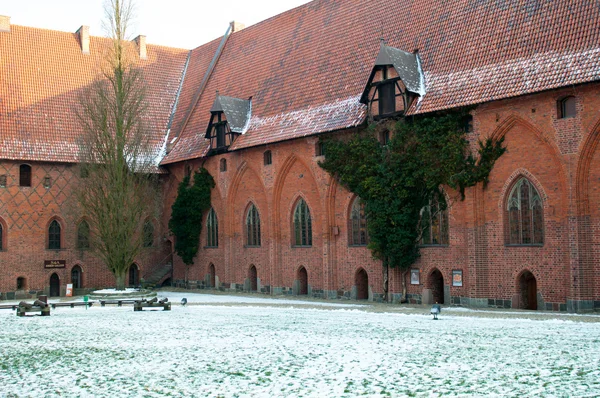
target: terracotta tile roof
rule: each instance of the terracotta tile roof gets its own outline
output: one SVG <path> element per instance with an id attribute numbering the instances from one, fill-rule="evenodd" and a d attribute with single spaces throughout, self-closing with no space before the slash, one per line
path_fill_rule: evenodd
<path id="1" fill-rule="evenodd" d="M 382 32 L 389 46 L 411 52 L 418 49 L 426 79 L 427 93 L 409 113 L 421 113 L 527 94 L 562 86 L 600 80 L 600 8 L 594 1 L 574 0 L 552 1 L 526 0 L 504 1 L 455 0 L 442 2 L 433 0 L 411 1 L 383 0 L 316 0 L 231 35 L 209 81 L 184 131 L 178 132 L 181 138 L 164 160 L 164 164 L 205 155 L 207 143 L 203 138 L 210 116 L 210 109 L 218 89 L 222 95 L 240 98 L 252 97 L 252 118 L 249 130 L 237 139 L 231 150 L 357 125 L 365 120 L 365 107 L 357 103 L 377 57 Z M 210 52 L 205 45 L 199 51 Z"/>
<path id="2" fill-rule="evenodd" d="M 78 37 L 75 33 L 69 33 L 11 25 L 11 32 L 0 32 L 0 159 L 15 159 L 32 161 L 75 162 L 79 159 L 77 139 L 82 133 L 76 114 L 79 107 L 79 97 L 102 69 L 107 38 L 90 37 L 90 55 L 82 54 Z M 147 60 L 137 60 L 145 75 L 149 104 L 147 121 L 152 140 L 158 152 L 164 143 L 166 127 L 182 74 L 188 51 L 159 46 L 147 45 Z"/>

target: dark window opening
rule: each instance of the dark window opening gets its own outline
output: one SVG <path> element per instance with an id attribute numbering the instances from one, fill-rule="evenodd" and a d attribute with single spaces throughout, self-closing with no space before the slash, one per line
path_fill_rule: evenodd
<path id="1" fill-rule="evenodd" d="M 90 229 L 89 225 L 86 221 L 82 221 L 78 226 L 77 231 L 77 249 L 90 249 Z"/>
<path id="2" fill-rule="evenodd" d="M 154 228 L 153 224 L 149 221 L 146 221 L 143 226 L 143 246 L 146 247 L 152 247 L 154 242 Z"/>
<path id="3" fill-rule="evenodd" d="M 388 145 L 390 138 L 390 132 L 387 130 L 380 132 L 380 136 L 379 139 L 382 145 Z"/>
<path id="4" fill-rule="evenodd" d="M 218 247 L 218 221 L 215 210 L 211 208 L 208 214 L 207 219 L 207 247 Z"/>
<path id="5" fill-rule="evenodd" d="M 246 224 L 247 246 L 261 246 L 261 240 L 260 217 L 257 209 L 253 203 L 248 212 L 246 219 Z"/>
<path id="6" fill-rule="evenodd" d="M 518 245 L 538 245 L 543 244 L 544 238 L 543 213 L 543 205 L 542 200 L 538 192 L 533 185 L 527 179 L 522 178 L 514 186 L 509 196 L 506 209 L 507 213 L 507 243 Z"/>
<path id="7" fill-rule="evenodd" d="M 22 277 L 18 277 L 17 280 L 16 290 L 26 290 L 27 288 L 27 282 L 26 278 Z"/>
<path id="8" fill-rule="evenodd" d="M 220 160 L 220 171 L 222 172 L 226 172 L 227 170 L 227 162 L 224 158 Z"/>
<path id="9" fill-rule="evenodd" d="M 225 147 L 225 143 L 226 127 L 225 123 L 221 122 L 221 123 L 215 125 L 215 129 L 217 141 L 217 148 L 220 148 Z"/>
<path id="10" fill-rule="evenodd" d="M 568 118 L 575 117 L 577 112 L 576 109 L 576 100 L 574 96 L 569 96 L 562 99 L 558 101 L 558 108 L 559 118 Z"/>
<path id="11" fill-rule="evenodd" d="M 43 184 L 44 188 L 50 188 L 51 186 L 51 178 L 49 176 L 45 176 L 44 179 Z"/>
<path id="12" fill-rule="evenodd" d="M 50 224 L 48 232 L 48 249 L 57 250 L 61 249 L 61 227 L 57 220 L 53 220 Z"/>
<path id="13" fill-rule="evenodd" d="M 20 186 L 25 187 L 30 187 L 31 185 L 31 166 L 24 164 L 20 166 Z"/>
<path id="14" fill-rule="evenodd" d="M 0 175 L 0 187 L 6 187 L 7 185 L 7 175 L 3 174 L 5 175 Z"/>
<path id="15" fill-rule="evenodd" d="M 309 209 L 304 199 L 300 199 L 296 207 L 294 214 L 294 246 L 312 246 L 312 223 Z"/>
<path id="16" fill-rule="evenodd" d="M 268 150 L 264 152 L 264 165 L 271 165 L 272 163 L 272 152 L 269 150 Z"/>
<path id="17" fill-rule="evenodd" d="M 72 268 L 71 275 L 71 280 L 74 289 L 79 289 L 83 287 L 82 278 L 82 271 L 81 266 L 77 265 Z"/>
<path id="18" fill-rule="evenodd" d="M 139 280 L 139 267 L 135 263 L 130 266 L 129 271 L 129 286 L 134 287 L 138 286 L 140 281 Z"/>
<path id="19" fill-rule="evenodd" d="M 395 112 L 395 83 L 392 81 L 383 83 L 379 87 L 379 111 L 380 115 L 387 115 L 391 114 Z"/>
<path id="20" fill-rule="evenodd" d="M 315 155 L 318 156 L 325 156 L 325 146 L 323 142 L 319 142 L 316 144 L 315 151 Z"/>

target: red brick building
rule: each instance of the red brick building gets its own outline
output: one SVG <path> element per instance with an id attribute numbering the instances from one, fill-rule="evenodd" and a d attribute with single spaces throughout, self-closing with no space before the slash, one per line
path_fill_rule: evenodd
<path id="1" fill-rule="evenodd" d="M 164 175 L 164 212 L 154 223 L 156 240 L 138 263 L 143 275 L 164 264 L 170 250 L 167 225 L 177 186 L 186 172 L 204 165 L 216 180 L 211 209 L 205 218 L 198 257 L 188 271 L 188 285 L 319 296 L 381 299 L 383 291 L 382 268 L 366 248 L 365 221 L 358 201 L 317 165 L 322 156 L 318 138 L 325 134 L 347 134 L 366 127 L 368 120 L 431 113 L 470 105 L 474 126 L 468 137 L 475 151 L 478 139 L 504 137 L 508 152 L 499 159 L 486 186 L 468 188 L 464 202 L 448 189 L 449 211 L 435 220 L 423 243 L 422 255 L 407 278 L 409 299 L 419 302 L 575 311 L 600 308 L 600 197 L 600 155 L 596 151 L 600 126 L 600 9 L 591 2 L 443 2 L 345 1 L 317 0 L 244 29 L 234 23 L 223 37 L 188 52 L 134 42 L 150 88 L 152 130 Z M 74 246 L 80 216 L 69 204 L 76 153 L 78 129 L 72 113 L 78 91 L 89 84 L 101 53 L 102 39 L 90 38 L 89 54 L 85 54 L 85 31 L 75 34 L 12 26 L 0 33 L 2 77 L 0 173 L 7 176 L 0 198 L 3 250 L 0 254 L 0 292 L 14 292 L 18 278 L 26 278 L 27 290 L 46 290 L 55 271 L 62 285 L 68 282 L 75 264 L 85 273 L 83 287 L 104 286 L 112 280 L 100 264 Z M 51 224 L 55 218 L 64 230 L 65 250 L 47 249 Z M 389 280 L 393 301 L 399 300 L 402 273 L 393 271 Z M 172 281 L 183 284 L 186 267 L 175 255 Z M 32 187 L 19 186 L 20 165 L 31 165 Z M 64 260 L 65 268 L 44 269 L 44 260 Z"/>

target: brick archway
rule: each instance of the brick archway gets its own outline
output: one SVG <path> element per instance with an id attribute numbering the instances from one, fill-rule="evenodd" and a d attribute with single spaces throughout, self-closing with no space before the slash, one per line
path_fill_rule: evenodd
<path id="1" fill-rule="evenodd" d="M 252 265 L 249 270 L 248 276 L 250 283 L 250 291 L 255 292 L 258 290 L 258 279 L 256 266 Z"/>
<path id="2" fill-rule="evenodd" d="M 55 273 L 53 273 L 50 277 L 50 285 L 49 296 L 51 297 L 55 297 L 60 296 L 60 281 L 59 276 Z"/>
<path id="3" fill-rule="evenodd" d="M 369 296 L 368 281 L 368 275 L 366 271 L 362 268 L 360 268 L 355 275 L 356 299 L 359 300 L 368 300 Z"/>
<path id="4" fill-rule="evenodd" d="M 517 296 L 519 300 L 518 307 L 519 309 L 538 310 L 537 295 L 537 281 L 534 275 L 528 270 L 524 270 L 519 276 L 517 282 Z"/>

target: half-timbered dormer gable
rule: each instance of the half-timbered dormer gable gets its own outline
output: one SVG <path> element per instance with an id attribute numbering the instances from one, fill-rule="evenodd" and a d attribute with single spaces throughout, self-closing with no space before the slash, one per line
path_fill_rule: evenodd
<path id="1" fill-rule="evenodd" d="M 251 98 L 247 100 L 232 97 L 222 96 L 217 93 L 217 95 L 211 109 L 211 118 L 206 133 L 205 137 L 210 140 L 210 151 L 212 154 L 225 152 L 239 134 L 243 134 L 247 131 L 251 115 Z"/>
<path id="2" fill-rule="evenodd" d="M 425 82 L 420 60 L 417 52 L 411 53 L 395 48 L 387 46 L 382 39 L 379 53 L 367 84 L 360 101 L 368 106 L 369 115 L 375 119 L 402 115 L 411 105 L 415 98 L 425 96 Z"/>

